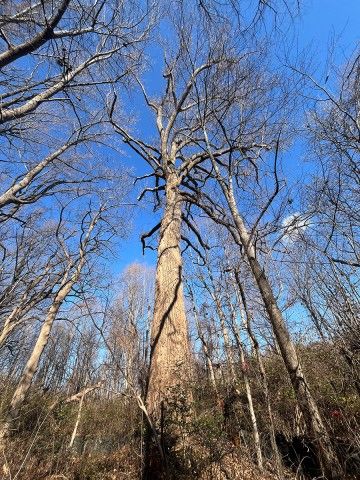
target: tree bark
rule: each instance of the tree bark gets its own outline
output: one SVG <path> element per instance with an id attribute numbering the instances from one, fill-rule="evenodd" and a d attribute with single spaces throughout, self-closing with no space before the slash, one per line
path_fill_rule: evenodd
<path id="1" fill-rule="evenodd" d="M 240 299 L 238 295 L 238 302 L 244 325 L 246 329 L 256 356 L 260 374 L 261 382 L 268 413 L 270 434 L 270 440 L 275 462 L 276 468 L 279 478 L 283 478 L 282 465 L 280 454 L 277 446 L 275 434 L 274 419 L 270 398 L 267 377 L 264 364 L 257 339 L 251 327 L 251 315 L 248 307 L 244 290 L 239 276 L 239 272 L 235 269 L 235 278 L 240 296 Z M 243 306 L 243 312 L 241 308 L 241 303 Z"/>
<path id="2" fill-rule="evenodd" d="M 335 453 L 328 433 L 303 372 L 300 361 L 281 312 L 276 301 L 269 281 L 256 256 L 255 249 L 242 218 L 239 213 L 230 180 L 229 185 L 225 185 L 223 181 L 220 182 L 235 224 L 239 237 L 266 309 L 287 370 L 301 410 L 304 416 L 307 426 L 315 441 L 323 471 L 327 478 L 334 480 L 341 479 L 341 470 L 339 462 Z"/>
<path id="3" fill-rule="evenodd" d="M 261 444 L 259 432 L 256 415 L 254 407 L 252 394 L 250 381 L 248 373 L 248 368 L 245 356 L 244 348 L 239 329 L 237 323 L 236 319 L 236 315 L 232 304 L 229 298 L 229 302 L 231 317 L 232 327 L 234 335 L 238 349 L 241 363 L 242 375 L 244 382 L 249 411 L 252 427 L 253 432 L 254 448 L 256 454 L 257 464 L 260 470 L 263 470 L 263 460 L 261 448 Z"/>
<path id="4" fill-rule="evenodd" d="M 182 386 L 187 383 L 189 371 L 189 362 L 190 352 L 188 340 L 188 327 L 185 309 L 182 278 L 182 261 L 180 249 L 181 211 L 181 199 L 178 188 L 177 178 L 175 174 L 171 174 L 168 179 L 166 189 L 166 203 L 164 215 L 161 223 L 155 286 L 155 294 L 154 313 L 151 331 L 151 346 L 149 375 L 146 401 L 149 414 L 155 419 L 160 416 L 161 402 L 167 403 L 170 397 L 174 396 L 173 387 Z"/>
<path id="5" fill-rule="evenodd" d="M 174 424 L 184 422 L 184 418 L 176 417 L 184 414 L 191 401 L 191 395 L 189 390 L 190 352 L 188 337 L 188 329 L 183 292 L 182 273 L 182 261 L 180 249 L 181 229 L 181 199 L 178 180 L 176 173 L 172 172 L 168 174 L 166 185 L 166 203 L 163 217 L 161 222 L 155 285 L 155 294 L 154 313 L 151 331 L 151 345 L 149 374 L 147 387 L 146 406 L 155 429 L 159 432 L 162 445 L 165 445 L 170 436 L 174 440 L 173 450 L 179 449 L 178 432 Z M 162 478 L 159 468 L 159 462 L 154 458 L 158 453 L 149 447 L 148 441 L 147 465 L 144 478 Z M 175 416 L 178 420 L 173 422 Z"/>

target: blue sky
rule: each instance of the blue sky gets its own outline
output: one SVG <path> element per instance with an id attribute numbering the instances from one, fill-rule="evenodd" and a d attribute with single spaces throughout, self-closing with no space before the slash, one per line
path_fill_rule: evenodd
<path id="1" fill-rule="evenodd" d="M 327 85 L 332 86 L 332 73 L 331 62 L 341 66 L 354 51 L 360 40 L 360 30 L 359 26 L 360 12 L 360 0 L 305 0 L 302 4 L 301 14 L 293 20 L 291 38 L 289 43 L 293 49 L 292 56 L 305 51 L 310 58 L 312 71 L 318 80 L 322 83 L 328 75 L 329 77 Z M 140 239 L 141 233 L 145 232 L 157 223 L 157 217 L 152 214 L 151 207 L 146 202 L 149 197 L 145 197 L 142 202 L 134 211 L 133 222 L 133 230 L 126 241 L 120 241 L 117 259 L 112 265 L 113 273 L 119 273 L 131 262 L 144 262 L 151 265 L 155 263 L 156 259 L 155 253 L 148 250 L 143 257 Z M 290 179 L 295 180 L 307 172 L 310 167 L 304 161 L 304 155 L 300 147 L 296 146 L 293 150 L 288 152 L 284 158 L 284 171 Z M 143 161 L 131 153 L 131 157 L 124 158 L 124 163 L 133 165 L 136 173 L 141 174 L 148 171 Z M 137 130 L 150 128 L 145 125 L 150 117 L 142 117 L 142 125 L 138 123 Z M 137 109 L 137 105 L 133 105 L 134 113 Z"/>
<path id="2" fill-rule="evenodd" d="M 327 56 L 327 47 L 333 42 L 335 42 L 336 54 L 337 59 L 341 60 L 342 55 L 347 54 L 353 50 L 360 37 L 359 19 L 360 17 L 360 2 L 357 0 L 305 0 L 301 17 L 296 21 L 300 44 L 307 46 L 311 46 L 313 51 L 318 53 L 319 57 L 319 63 L 323 63 Z"/>

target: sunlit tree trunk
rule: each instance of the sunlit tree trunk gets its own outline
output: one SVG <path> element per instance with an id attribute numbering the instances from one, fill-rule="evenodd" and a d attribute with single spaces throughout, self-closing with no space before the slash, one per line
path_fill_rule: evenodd
<path id="1" fill-rule="evenodd" d="M 147 395 L 147 407 L 150 415 L 155 419 L 160 415 L 161 403 L 167 403 L 169 398 L 174 396 L 173 388 L 186 386 L 189 372 L 189 360 L 190 352 L 188 340 L 188 328 L 185 309 L 182 278 L 182 260 L 180 251 L 181 223 L 181 199 L 179 194 L 176 174 L 171 174 L 168 179 L 166 190 L 166 204 L 163 218 L 161 224 L 156 274 L 154 314 L 151 330 L 151 344 L 150 365 Z"/>
<path id="2" fill-rule="evenodd" d="M 266 273 L 259 262 L 251 236 L 238 209 L 234 193 L 231 174 L 226 179 L 221 175 L 219 167 L 212 153 L 206 132 L 204 132 L 213 167 L 218 181 L 228 206 L 234 225 L 234 230 L 230 229 L 236 242 L 241 246 L 251 269 L 266 310 L 286 368 L 288 373 L 300 408 L 303 414 L 306 424 L 315 444 L 324 475 L 330 480 L 340 480 L 342 476 L 341 468 L 327 430 L 306 379 L 295 347 L 291 339 L 288 329 L 273 293 L 272 288 Z"/>
<path id="3" fill-rule="evenodd" d="M 307 425 L 316 443 L 320 461 L 325 475 L 330 479 L 341 479 L 341 469 L 328 433 L 306 379 L 296 350 L 284 320 L 273 293 L 270 283 L 264 270 L 261 266 L 256 256 L 254 247 L 243 220 L 238 210 L 230 179 L 229 185 L 225 185 L 223 181 L 220 182 L 232 216 L 242 245 L 266 309 L 287 370 L 299 404 Z"/>
<path id="4" fill-rule="evenodd" d="M 178 187 L 178 180 L 175 171 L 168 174 L 166 185 L 166 202 L 160 230 L 155 286 L 155 294 L 154 313 L 151 331 L 151 343 L 150 362 L 146 401 L 147 410 L 154 426 L 160 436 L 162 446 L 166 438 L 173 437 L 175 449 L 179 449 L 178 431 L 175 425 L 185 419 L 180 419 L 178 415 L 183 415 L 190 403 L 189 380 L 190 353 L 188 335 L 188 329 L 183 292 L 182 273 L 182 261 L 180 249 L 181 229 L 181 199 Z M 146 478 L 161 478 L 158 463 L 149 452 L 145 474 Z M 169 418 L 174 427 L 169 427 Z M 152 449 L 155 456 L 157 452 Z"/>
<path id="5" fill-rule="evenodd" d="M 61 306 L 76 280 L 65 277 L 63 283 L 52 304 L 48 311 L 46 318 L 40 330 L 40 332 L 31 354 L 25 366 L 12 398 L 5 422 L 2 426 L 0 432 L 0 446 L 8 434 L 12 423 L 18 415 L 19 410 L 23 404 L 28 394 L 31 385 L 38 368 L 41 357 L 48 342 L 49 336 L 55 319 Z"/>
<path id="6" fill-rule="evenodd" d="M 252 427 L 254 444 L 254 448 L 256 455 L 257 464 L 259 469 L 263 470 L 263 460 L 262 455 L 260 438 L 257 420 L 253 402 L 253 399 L 250 381 L 248 373 L 248 368 L 245 356 L 245 353 L 243 343 L 241 339 L 240 332 L 236 320 L 236 315 L 231 301 L 229 301 L 231 316 L 232 327 L 238 349 L 241 363 L 243 381 L 244 381 L 246 395 L 249 411 Z"/>
<path id="7" fill-rule="evenodd" d="M 81 413 L 84 400 L 84 395 L 82 395 L 79 404 L 79 406 L 76 420 L 72 434 L 68 447 L 68 448 L 72 448 L 75 440 L 80 422 L 81 417 Z"/>
<path id="8" fill-rule="evenodd" d="M 54 322 L 61 307 L 71 290 L 78 280 L 86 260 L 86 247 L 90 239 L 93 230 L 99 218 L 99 213 L 91 221 L 83 240 L 80 244 L 79 255 L 74 271 L 70 275 L 71 267 L 74 266 L 70 260 L 68 267 L 65 271 L 62 281 L 51 305 L 48 310 L 46 317 L 41 327 L 38 337 L 28 360 L 24 368 L 12 398 L 10 404 L 5 421 L 0 427 L 0 449 L 5 447 L 5 443 L 13 422 L 17 417 L 20 409 L 25 401 L 32 383 L 37 371 L 42 355 L 48 343 L 49 338 Z"/>
<path id="9" fill-rule="evenodd" d="M 257 339 L 252 329 L 251 322 L 251 315 L 247 303 L 244 290 L 242 286 L 238 270 L 235 270 L 235 278 L 239 293 L 238 297 L 238 301 L 244 325 L 251 342 L 258 364 L 263 392 L 267 408 L 268 413 L 270 436 L 270 440 L 275 462 L 277 473 L 281 479 L 282 474 L 282 464 L 276 441 L 275 433 L 274 418 L 270 398 L 267 377 L 264 364 Z M 242 304 L 243 309 L 240 308 Z"/>

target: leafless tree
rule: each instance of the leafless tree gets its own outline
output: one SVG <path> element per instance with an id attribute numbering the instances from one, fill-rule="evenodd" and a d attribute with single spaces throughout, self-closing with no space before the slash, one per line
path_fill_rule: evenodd
<path id="1" fill-rule="evenodd" d="M 154 314 L 152 326 L 150 368 L 147 397 L 149 411 L 157 425 L 164 416 L 160 407 L 168 402 L 170 391 L 180 392 L 187 384 L 189 366 L 188 329 L 182 290 L 182 261 L 180 251 L 180 240 L 203 256 L 190 238 L 195 238 L 202 248 L 208 248 L 191 220 L 191 205 L 200 205 L 205 183 L 216 187 L 214 179 L 223 187 L 218 170 L 219 166 L 226 167 L 222 159 L 229 159 L 232 176 L 235 168 L 238 179 L 241 175 L 240 162 L 232 159 L 238 155 L 252 168 L 256 168 L 256 160 L 262 152 L 272 148 L 277 139 L 264 143 L 268 122 L 267 117 L 251 116 L 263 101 L 269 102 L 270 91 L 278 87 L 277 78 L 267 76 L 245 46 L 234 41 L 224 25 L 216 30 L 211 27 L 205 36 L 193 32 L 190 19 L 181 17 L 173 22 L 176 29 L 176 46 L 165 51 L 164 89 L 159 98 L 152 98 L 140 77 L 135 77 L 145 103 L 154 116 L 157 139 L 144 138 L 121 126 L 116 119 L 117 93 L 109 104 L 109 114 L 115 130 L 127 145 L 148 163 L 153 171 L 146 177 L 155 179 L 155 185 L 144 189 L 139 199 L 148 194 L 154 195 L 155 209 L 161 205 L 161 192 L 165 192 L 164 212 L 160 222 L 149 232 L 143 235 L 144 248 L 146 239 L 159 230 L 158 259 Z M 252 234 L 257 231 L 258 224 L 280 189 L 277 173 L 276 159 L 274 167 L 275 176 L 273 192 L 254 226 Z M 293 357 L 291 373 L 296 388 L 299 384 L 297 375 L 299 371 L 297 358 Z M 284 98 L 274 107 L 276 96 L 269 110 L 269 115 L 286 102 Z M 294 357 L 296 353 L 287 333 L 285 339 Z M 257 279 L 263 278 L 262 270 L 257 262 Z M 283 331 L 283 320 L 278 316 L 279 323 L 278 333 Z M 308 389 L 303 381 L 304 389 L 302 397 L 308 398 Z M 243 248 L 249 248 L 250 241 L 242 239 Z M 237 231 L 236 237 L 239 242 L 239 224 L 232 229 Z M 245 103 L 250 96 L 253 102 L 250 106 Z M 318 411 L 313 424 L 318 424 Z M 272 294 L 268 304 L 274 303 Z M 188 229 L 189 235 L 184 234 L 184 228 Z"/>
<path id="2" fill-rule="evenodd" d="M 151 335 L 150 369 L 147 393 L 147 404 L 156 425 L 162 416 L 161 406 L 181 398 L 180 392 L 184 391 L 185 399 L 190 393 L 189 389 L 190 353 L 188 339 L 188 330 L 182 286 L 182 261 L 180 249 L 181 240 L 194 248 L 194 244 L 182 230 L 182 223 L 205 246 L 195 226 L 183 205 L 182 190 L 199 164 L 209 157 L 202 147 L 198 147 L 198 135 L 202 135 L 201 124 L 196 97 L 200 90 L 204 96 L 203 100 L 206 110 L 205 115 L 211 116 L 213 108 L 225 112 L 228 104 L 226 99 L 221 103 L 221 83 L 226 67 L 232 60 L 220 35 L 212 39 L 211 46 L 200 44 L 200 37 L 193 39 L 188 36 L 189 28 L 180 22 L 177 26 L 177 46 L 174 54 L 167 53 L 164 76 L 165 80 L 164 90 L 159 100 L 152 100 L 140 79 L 136 79 L 147 106 L 154 115 L 157 132 L 157 140 L 150 142 L 137 136 L 120 125 L 116 120 L 116 93 L 109 107 L 109 113 L 116 132 L 122 137 L 124 142 L 148 163 L 152 170 L 149 176 L 155 178 L 155 186 L 146 188 L 139 197 L 140 200 L 146 193 L 155 194 L 155 205 L 160 204 L 160 193 L 165 192 L 164 212 L 160 223 L 149 232 L 142 237 L 145 245 L 145 240 L 159 230 L 158 259 L 155 289 L 155 301 Z M 215 88 L 207 99 L 207 88 L 210 84 Z M 215 156 L 222 154 L 224 148 L 219 148 Z"/>
<path id="3" fill-rule="evenodd" d="M 357 51 L 342 68 L 332 67 L 332 73 L 328 83 L 322 84 L 313 77 L 296 69 L 297 74 L 307 80 L 307 85 L 313 94 L 314 102 L 308 108 L 306 129 L 309 142 L 309 156 L 314 163 L 314 170 L 306 187 L 302 200 L 302 218 L 308 218 L 303 227 L 297 229 L 295 241 L 298 247 L 297 252 L 289 255 L 295 260 L 292 269 L 295 293 L 308 311 L 318 334 L 323 338 L 330 338 L 344 356 L 358 389 L 359 335 L 358 320 L 359 300 L 359 218 L 357 205 L 359 201 L 359 148 L 360 144 L 359 127 L 359 55 Z"/>
<path id="4" fill-rule="evenodd" d="M 14 218 L 22 208 L 54 193 L 83 188 L 89 189 L 91 184 L 102 178 L 105 173 L 93 163 L 91 148 L 104 143 L 106 139 L 106 118 L 103 113 L 103 104 L 109 85 L 120 82 L 139 62 L 140 46 L 145 39 L 151 21 L 147 10 L 142 10 L 140 5 L 128 5 L 116 0 L 110 2 L 96 1 L 91 3 L 71 0 L 47 1 L 7 2 L 2 6 L 0 21 L 0 61 L 1 69 L 0 80 L 1 90 L 0 111 L 0 148 L 2 187 L 0 195 L 0 222 Z"/>
<path id="5" fill-rule="evenodd" d="M 264 78 L 258 71 L 248 68 L 243 75 L 243 86 L 232 77 L 227 86 L 227 98 L 233 97 L 231 114 L 218 115 L 216 111 L 211 119 L 203 117 L 203 132 L 204 150 L 211 160 L 211 167 L 202 166 L 208 176 L 216 180 L 225 201 L 226 209 L 222 208 L 204 189 L 200 190 L 196 185 L 189 185 L 191 192 L 187 194 L 187 199 L 200 207 L 217 222 L 227 227 L 246 258 L 259 290 L 301 409 L 305 418 L 309 429 L 316 440 L 319 454 L 324 471 L 332 478 L 337 478 L 341 475 L 338 461 L 325 426 L 305 376 L 295 347 L 288 330 L 274 293 L 268 273 L 261 262 L 261 252 L 267 253 L 266 244 L 261 245 L 259 238 L 260 226 L 281 189 L 281 181 L 279 180 L 277 162 L 281 132 L 285 127 L 284 121 L 278 115 L 279 111 L 286 112 L 286 97 L 282 97 L 279 104 L 274 107 L 271 99 L 265 116 L 256 106 L 264 106 L 267 101 L 267 93 L 279 80 L 273 77 L 267 78 L 267 85 L 265 89 Z M 253 215 L 246 218 L 238 205 L 237 192 L 242 193 L 241 187 L 250 181 L 245 179 L 249 174 L 248 168 L 253 171 L 253 177 L 258 184 L 263 155 L 273 149 L 275 158 L 272 170 L 273 187 L 257 212 L 253 205 L 249 208 Z M 224 149 L 224 142 L 228 151 L 219 156 L 219 144 Z M 201 104 L 201 96 L 198 96 L 198 104 Z"/>
<path id="6" fill-rule="evenodd" d="M 6 437 L 13 422 L 16 418 L 21 407 L 25 400 L 32 382 L 39 366 L 40 360 L 45 349 L 55 320 L 61 308 L 71 292 L 78 286 L 82 275 L 89 274 L 92 268 L 91 259 L 95 255 L 99 255 L 103 249 L 107 247 L 109 238 L 113 236 L 116 231 L 112 223 L 120 218 L 114 215 L 115 204 L 108 198 L 107 203 L 102 202 L 101 195 L 96 205 L 94 196 L 87 207 L 85 199 L 84 213 L 79 219 L 78 231 L 69 229 L 71 225 L 67 216 L 67 205 L 61 207 L 59 220 L 55 230 L 56 239 L 62 254 L 61 262 L 63 267 L 60 271 L 55 273 L 57 280 L 53 286 L 54 292 L 49 296 L 50 300 L 46 308 L 46 313 L 36 340 L 15 390 L 8 412 L 7 419 L 2 428 L 2 438 Z M 109 221 L 112 216 L 112 222 Z"/>

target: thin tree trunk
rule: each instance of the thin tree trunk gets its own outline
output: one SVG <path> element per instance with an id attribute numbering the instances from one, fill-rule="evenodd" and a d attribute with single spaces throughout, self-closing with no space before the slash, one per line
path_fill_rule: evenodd
<path id="1" fill-rule="evenodd" d="M 0 426 L 0 450 L 5 447 L 5 443 L 13 422 L 16 418 L 20 409 L 24 402 L 28 394 L 29 390 L 38 368 L 41 357 L 48 342 L 49 336 L 55 319 L 61 306 L 74 285 L 78 280 L 82 269 L 85 263 L 85 248 L 90 238 L 91 233 L 98 221 L 99 215 L 96 215 L 91 222 L 84 239 L 80 244 L 79 259 L 73 274 L 69 277 L 70 264 L 64 274 L 64 276 L 58 291 L 55 296 L 52 304 L 49 309 L 32 352 L 24 368 L 21 376 L 12 398 L 5 422 Z"/>
<path id="2" fill-rule="evenodd" d="M 236 379 L 237 381 L 234 365 L 234 360 L 233 353 L 231 349 L 230 340 L 228 330 L 226 324 L 226 317 L 222 307 L 218 293 L 216 290 L 215 284 L 209 266 L 207 265 L 208 274 L 211 284 L 211 289 L 205 280 L 203 280 L 203 284 L 205 288 L 209 293 L 215 304 L 217 315 L 219 319 L 223 337 L 226 356 L 230 374 L 230 381 L 236 389 Z"/>
<path id="3" fill-rule="evenodd" d="M 62 304 L 73 284 L 72 282 L 64 280 L 63 284 L 56 296 L 53 303 L 49 309 L 45 320 L 40 330 L 39 335 L 32 352 L 25 366 L 12 398 L 6 420 L 0 431 L 0 446 L 2 441 L 8 434 L 12 423 L 18 415 L 19 410 L 24 402 L 29 390 L 34 377 L 37 371 L 42 354 L 48 342 L 53 323 Z"/>
<path id="4" fill-rule="evenodd" d="M 28 292 L 26 292 L 21 300 L 19 305 L 15 306 L 11 312 L 7 317 L 4 322 L 2 330 L 0 334 L 0 349 L 4 346 L 8 338 L 12 332 L 23 320 L 28 312 L 38 303 L 42 300 L 48 297 L 52 289 L 53 288 L 47 288 L 49 289 L 44 289 L 38 297 L 30 301 L 26 302 Z M 27 287 L 29 290 L 37 285 L 35 281 Z M 39 282 L 41 279 L 39 277 Z"/>
<path id="5" fill-rule="evenodd" d="M 251 387 L 248 375 L 248 370 L 247 370 L 245 354 L 243 344 L 241 340 L 240 334 L 236 320 L 235 312 L 230 300 L 229 298 L 229 304 L 231 311 L 231 317 L 234 335 L 239 352 L 242 369 L 242 376 L 244 381 L 246 394 L 250 416 L 252 426 L 255 452 L 256 454 L 257 464 L 260 470 L 263 470 L 263 461 L 261 449 L 260 437 L 258 427 L 257 420 L 254 408 Z"/>
<path id="6" fill-rule="evenodd" d="M 232 188 L 232 184 L 230 179 L 229 185 L 225 185 L 223 181 L 220 182 L 235 224 L 239 237 L 241 243 L 255 279 L 267 312 L 286 367 L 288 372 L 300 407 L 306 421 L 307 426 L 312 434 L 316 442 L 320 460 L 324 472 L 327 477 L 334 480 L 341 478 L 341 468 L 333 447 L 331 443 L 329 435 L 320 415 L 317 405 L 311 393 L 300 363 L 295 347 L 291 339 L 286 325 L 276 301 L 270 284 L 264 270 L 257 259 L 252 241 L 238 210 Z"/>
<path id="7" fill-rule="evenodd" d="M 237 379 L 234 366 L 234 362 L 233 351 L 232 353 L 230 342 L 228 330 L 226 326 L 226 318 L 223 310 L 218 299 L 217 295 L 214 295 L 213 298 L 215 302 L 216 306 L 217 313 L 220 320 L 220 324 L 223 336 L 226 355 L 227 357 L 227 361 L 230 373 L 230 380 L 232 384 L 236 387 Z"/>
<path id="8" fill-rule="evenodd" d="M 190 296 L 194 315 L 195 322 L 198 334 L 200 340 L 202 345 L 202 349 L 205 357 L 210 383 L 213 389 L 217 399 L 219 399 L 219 394 L 218 390 L 212 361 L 207 342 L 206 340 L 199 321 L 198 314 L 193 295 L 191 288 L 189 287 Z"/>
<path id="9" fill-rule="evenodd" d="M 78 412 L 76 420 L 72 434 L 68 447 L 70 449 L 72 448 L 76 437 L 77 432 L 81 417 L 82 406 L 84 401 L 84 395 L 82 395 L 80 400 L 79 405 Z"/>
<path id="10" fill-rule="evenodd" d="M 0 348 L 2 348 L 11 333 L 18 324 L 15 320 L 16 316 L 18 313 L 18 307 L 15 307 L 11 313 L 9 314 L 4 323 L 3 326 L 2 330 L 0 334 Z"/>
<path id="11" fill-rule="evenodd" d="M 252 330 L 251 323 L 251 315 L 248 307 L 244 290 L 242 286 L 238 271 L 235 269 L 235 279 L 241 299 L 239 297 L 239 309 L 243 304 L 243 312 L 241 312 L 242 318 L 256 356 L 260 374 L 262 387 L 267 407 L 270 431 L 270 440 L 275 462 L 277 472 L 280 478 L 282 478 L 282 463 L 276 441 L 275 433 L 274 420 L 270 399 L 267 377 L 258 342 Z"/>
<path id="12" fill-rule="evenodd" d="M 234 194 L 231 174 L 226 180 L 221 175 L 219 167 L 212 153 L 207 134 L 204 129 L 205 137 L 210 158 L 219 184 L 228 205 L 233 220 L 237 235 L 234 234 L 234 239 L 242 246 L 260 293 L 271 323 L 273 331 L 279 346 L 284 363 L 289 375 L 299 406 L 304 416 L 307 427 L 315 441 L 323 472 L 330 480 L 341 480 L 342 470 L 324 423 L 305 377 L 295 348 L 286 325 L 276 301 L 269 281 L 264 270 L 257 259 L 253 243 L 238 209 Z"/>

